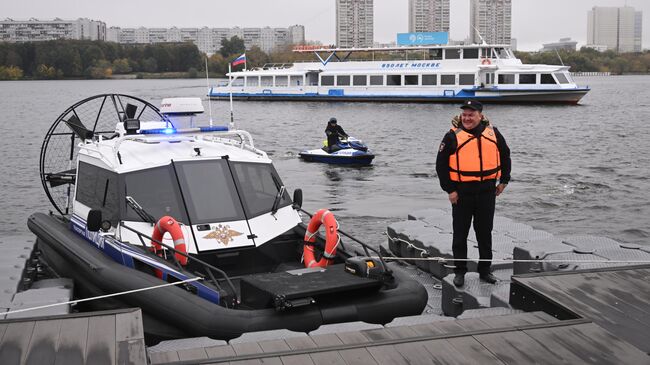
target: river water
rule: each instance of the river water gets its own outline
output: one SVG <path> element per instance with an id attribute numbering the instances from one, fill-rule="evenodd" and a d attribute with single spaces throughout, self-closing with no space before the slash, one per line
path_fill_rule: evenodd
<path id="1" fill-rule="evenodd" d="M 487 105 L 484 112 L 501 131 L 511 148 L 513 164 L 512 181 L 497 202 L 497 215 L 505 216 L 557 235 L 589 234 L 608 237 L 624 242 L 648 244 L 650 233 L 650 140 L 646 125 L 650 111 L 650 76 L 578 77 L 579 84 L 592 86 L 592 90 L 578 106 L 518 105 Z M 252 102 L 234 101 L 236 126 L 251 132 L 258 148 L 268 152 L 288 189 L 303 188 L 305 207 L 309 212 L 326 206 L 335 212 L 342 228 L 373 244 L 386 243 L 385 228 L 392 222 L 404 220 L 410 211 L 431 207 L 448 207 L 447 195 L 440 189 L 435 172 L 435 157 L 440 140 L 449 127 L 451 117 L 460 112 L 456 104 L 317 103 L 307 102 Z M 4 175 L 0 183 L 0 211 L 4 217 L 1 235 L 28 233 L 26 221 L 31 212 L 52 210 L 41 185 L 38 174 L 39 151 L 46 131 L 59 114 L 78 100 L 100 93 L 123 93 L 137 96 L 158 105 L 163 97 L 202 96 L 206 94 L 205 79 L 182 80 L 29 81 L 0 83 L 0 108 L 4 116 L 1 124 L 0 165 Z M 371 167 L 342 167 L 301 161 L 297 156 L 301 150 L 321 147 L 327 120 L 334 115 L 348 134 L 364 140 L 377 155 Z M 210 108 L 216 123 L 228 124 L 229 102 L 213 101 Z"/>

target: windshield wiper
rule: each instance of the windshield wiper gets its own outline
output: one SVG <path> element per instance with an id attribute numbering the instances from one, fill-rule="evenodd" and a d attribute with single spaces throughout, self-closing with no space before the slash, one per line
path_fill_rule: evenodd
<path id="1" fill-rule="evenodd" d="M 284 185 L 281 185 L 279 189 L 272 206 L 271 215 L 275 215 L 278 209 L 279 205 L 286 190 Z"/>
<path id="2" fill-rule="evenodd" d="M 151 215 L 144 210 L 131 196 L 126 196 L 126 201 L 128 206 L 132 208 L 140 218 L 147 222 L 154 224 L 156 223 L 156 218 Z"/>

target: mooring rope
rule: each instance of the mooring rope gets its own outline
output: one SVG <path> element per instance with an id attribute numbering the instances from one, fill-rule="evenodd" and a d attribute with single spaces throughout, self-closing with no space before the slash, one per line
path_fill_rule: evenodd
<path id="1" fill-rule="evenodd" d="M 64 305 L 76 304 L 78 303 L 102 299 L 112 297 L 128 294 L 146 291 L 165 287 L 178 285 L 192 282 L 204 279 L 200 277 L 196 277 L 181 281 L 142 288 L 121 292 L 109 294 L 93 297 L 57 303 L 21 309 L 0 313 L 0 315 L 6 315 L 53 307 Z"/>
<path id="2" fill-rule="evenodd" d="M 387 256 L 382 256 L 383 260 L 420 261 L 439 261 L 440 263 L 444 263 L 450 261 L 489 262 L 518 262 L 541 263 L 593 263 L 616 264 L 622 263 L 637 264 L 646 264 L 650 263 L 650 260 L 568 260 L 564 260 L 556 259 L 558 260 L 536 259 L 483 259 L 477 258 L 455 259 L 451 257 L 426 257 L 426 258 Z M 373 256 L 371 257 L 379 259 L 379 256 Z"/>
<path id="3" fill-rule="evenodd" d="M 381 257 L 386 260 L 419 261 L 437 261 L 443 264 L 448 261 L 488 262 L 505 262 L 540 263 L 587 263 L 610 264 L 649 264 L 650 260 L 608 260 L 604 259 L 598 260 L 586 260 L 564 259 L 501 259 L 497 258 L 489 259 L 472 258 L 460 259 L 455 259 L 452 257 L 431 257 L 427 250 L 416 246 L 406 240 L 396 237 L 392 237 L 386 232 L 387 237 L 391 240 L 403 242 L 413 249 L 420 252 L 420 257 L 408 257 L 386 256 Z"/>

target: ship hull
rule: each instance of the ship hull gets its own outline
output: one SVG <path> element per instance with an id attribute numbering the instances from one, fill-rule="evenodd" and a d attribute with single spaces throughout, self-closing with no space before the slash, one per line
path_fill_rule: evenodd
<path id="1" fill-rule="evenodd" d="M 499 90 L 490 89 L 464 90 L 451 95 L 343 95 L 300 94 L 286 93 L 232 93 L 233 100 L 259 101 L 298 101 L 347 102 L 385 102 L 408 103 L 458 103 L 470 99 L 480 101 L 484 103 L 511 103 L 534 104 L 538 103 L 549 104 L 577 104 L 589 91 L 588 87 L 578 89 L 532 90 L 521 89 Z M 208 96 L 214 100 L 228 100 L 232 96 L 228 93 L 211 92 Z"/>

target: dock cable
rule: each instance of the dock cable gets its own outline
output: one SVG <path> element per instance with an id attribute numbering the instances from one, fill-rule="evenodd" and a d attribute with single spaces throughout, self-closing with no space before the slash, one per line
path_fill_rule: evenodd
<path id="1" fill-rule="evenodd" d="M 477 258 L 455 259 L 452 257 L 420 257 L 422 258 L 412 257 L 382 256 L 383 259 L 388 260 L 411 261 L 437 261 L 442 264 L 445 264 L 449 261 L 487 262 L 501 262 L 544 263 L 590 263 L 613 264 L 650 264 L 650 260 L 579 260 L 557 259 L 552 260 L 546 259 L 483 259 Z M 371 256 L 371 258 L 378 258 L 378 256 Z"/>
<path id="2" fill-rule="evenodd" d="M 510 259 L 506 258 L 502 259 L 497 258 L 489 259 L 472 258 L 460 259 L 455 259 L 452 257 L 432 257 L 427 250 L 416 246 L 406 240 L 396 237 L 391 237 L 386 231 L 386 236 L 393 241 L 399 241 L 408 245 L 412 249 L 419 251 L 420 257 L 411 257 L 383 256 L 381 257 L 386 260 L 413 261 L 437 261 L 441 264 L 445 265 L 449 261 L 486 262 L 504 262 L 539 263 L 591 263 L 614 264 L 650 264 L 650 260 L 608 260 L 604 259 L 600 260 L 583 260 L 561 259 Z"/>
<path id="3" fill-rule="evenodd" d="M 53 307 L 72 304 L 72 305 L 83 302 L 102 299 L 112 297 L 145 291 L 166 287 L 179 285 L 201 280 L 205 279 L 201 277 L 194 277 L 186 280 L 147 287 L 121 292 L 109 294 L 93 297 L 63 302 L 56 303 L 45 305 L 27 308 L 20 309 L 1 313 L 2 315 L 6 315 Z"/>

